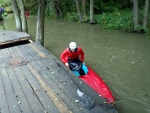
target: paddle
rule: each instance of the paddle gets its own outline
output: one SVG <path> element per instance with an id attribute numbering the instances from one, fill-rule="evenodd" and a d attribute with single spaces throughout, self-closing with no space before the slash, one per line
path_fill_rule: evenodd
<path id="1" fill-rule="evenodd" d="M 88 95 L 81 91 L 72 79 L 69 75 L 68 72 L 67 74 L 69 78 L 75 86 L 77 90 L 78 100 L 79 100 L 79 104 L 86 109 L 90 109 L 89 110 L 93 108 L 95 104 L 95 103 Z M 58 66 L 64 69 L 64 67 L 57 62 L 56 62 Z"/>

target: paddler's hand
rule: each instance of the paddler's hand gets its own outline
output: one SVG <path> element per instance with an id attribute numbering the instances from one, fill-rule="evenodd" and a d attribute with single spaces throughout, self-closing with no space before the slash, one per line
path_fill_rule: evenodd
<path id="1" fill-rule="evenodd" d="M 68 69 L 69 68 L 69 64 L 67 63 L 65 63 L 65 65 Z"/>
<path id="2" fill-rule="evenodd" d="M 84 66 L 85 64 L 86 66 L 86 63 L 82 62 Z"/>

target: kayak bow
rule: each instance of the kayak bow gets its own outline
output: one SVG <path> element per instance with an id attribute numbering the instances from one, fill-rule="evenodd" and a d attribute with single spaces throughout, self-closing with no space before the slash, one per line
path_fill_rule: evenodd
<path id="1" fill-rule="evenodd" d="M 81 79 L 86 83 L 100 95 L 106 99 L 107 99 L 108 103 L 114 103 L 115 101 L 115 100 L 111 92 L 108 87 L 105 83 L 100 76 L 96 75 L 98 74 L 96 73 L 89 67 L 88 68 L 88 74 L 81 76 L 78 77 Z"/>

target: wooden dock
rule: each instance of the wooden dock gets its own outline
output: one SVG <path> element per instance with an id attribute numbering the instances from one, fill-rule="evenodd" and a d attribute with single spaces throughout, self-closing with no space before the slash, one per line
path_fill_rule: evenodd
<path id="1" fill-rule="evenodd" d="M 93 90 L 85 84 L 82 80 L 77 77 L 69 70 L 53 55 L 47 50 L 39 44 L 35 42 L 30 43 L 30 35 L 25 33 L 10 31 L 0 31 L 0 113 L 117 113 L 117 110 L 109 104 L 105 103 L 106 100 L 101 97 Z M 95 106 L 89 110 L 81 107 L 77 100 L 77 89 L 75 84 L 85 93 L 89 95 L 95 102 Z"/>

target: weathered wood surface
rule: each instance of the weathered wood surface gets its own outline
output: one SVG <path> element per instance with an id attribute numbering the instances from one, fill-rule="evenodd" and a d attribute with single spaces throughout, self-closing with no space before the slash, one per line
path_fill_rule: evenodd
<path id="1" fill-rule="evenodd" d="M 0 49 L 0 113 L 22 113 L 20 112 L 27 113 L 117 113 L 116 109 L 111 106 L 111 105 L 104 103 L 106 100 L 102 98 L 89 87 L 80 79 L 77 77 L 69 70 L 54 56 L 47 50 L 37 43 L 32 43 L 11 47 L 3 49 Z M 77 96 L 75 84 L 83 91 L 91 97 L 95 102 L 95 107 L 90 110 L 83 108 L 78 103 L 74 102 L 78 99 Z M 72 79 L 74 82 L 73 84 Z"/>
<path id="2" fill-rule="evenodd" d="M 0 30 L 0 45 L 10 44 L 13 43 L 22 41 L 29 40 L 30 39 L 30 35 L 24 32 L 18 32 L 20 33 L 17 32 L 4 30 Z"/>

